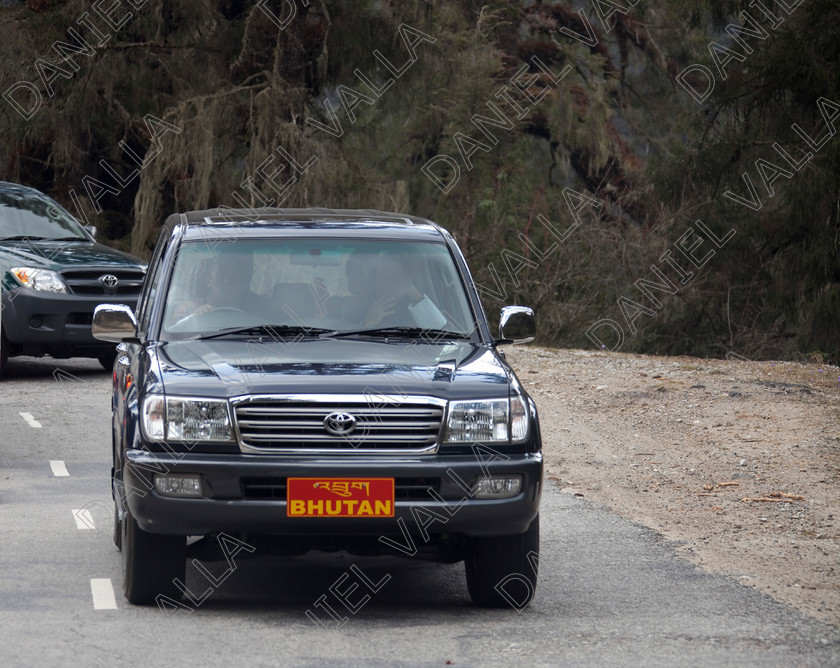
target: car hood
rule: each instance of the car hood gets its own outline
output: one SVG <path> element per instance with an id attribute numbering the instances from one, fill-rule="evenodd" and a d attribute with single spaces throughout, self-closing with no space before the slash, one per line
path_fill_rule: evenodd
<path id="1" fill-rule="evenodd" d="M 486 398 L 508 396 L 512 371 L 490 347 L 469 342 L 386 342 L 342 338 L 302 340 L 288 343 L 235 340 L 190 341 L 163 343 L 152 350 L 152 368 L 156 370 L 167 394 L 230 397 L 252 394 L 341 394 L 345 393 L 366 394 L 427 395 L 449 400 L 463 398 Z"/>
<path id="2" fill-rule="evenodd" d="M 145 266 L 138 258 L 98 243 L 88 242 L 42 241 L 0 241 L 0 262 L 7 268 L 11 266 L 27 266 L 55 270 L 88 266 L 100 268 L 137 268 Z"/>

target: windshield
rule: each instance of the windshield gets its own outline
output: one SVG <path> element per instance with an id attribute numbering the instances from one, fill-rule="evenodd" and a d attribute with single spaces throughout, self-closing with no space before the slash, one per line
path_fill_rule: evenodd
<path id="1" fill-rule="evenodd" d="M 23 240 L 27 239 L 38 240 L 78 239 L 85 241 L 90 240 L 75 219 L 52 199 L 38 193 L 15 188 L 7 190 L 0 189 L 0 240 L 18 239 Z"/>
<path id="2" fill-rule="evenodd" d="M 215 244 L 205 240 L 182 243 L 176 259 L 163 318 L 162 340 L 177 340 L 186 338 L 251 335 L 293 337 L 302 335 L 321 336 L 420 336 L 431 331 L 433 338 L 472 337 L 475 331 L 474 319 L 455 263 L 445 244 L 413 241 L 388 241 L 365 239 L 225 239 Z"/>

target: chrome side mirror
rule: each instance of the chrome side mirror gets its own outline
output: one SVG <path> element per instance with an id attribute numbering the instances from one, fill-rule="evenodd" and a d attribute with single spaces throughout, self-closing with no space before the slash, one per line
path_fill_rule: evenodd
<path id="1" fill-rule="evenodd" d="M 86 231 L 91 235 L 91 237 L 95 239 L 97 234 L 97 228 L 93 225 L 87 225 L 85 226 L 84 226 Z"/>
<path id="2" fill-rule="evenodd" d="M 499 332 L 499 344 L 519 344 L 528 343 L 534 340 L 536 332 L 536 328 L 533 310 L 527 307 L 517 306 L 506 306 L 501 309 Z"/>
<path id="3" fill-rule="evenodd" d="M 115 343 L 119 343 L 127 339 L 137 338 L 137 321 L 131 308 L 125 305 L 111 304 L 100 304 L 95 309 L 92 322 L 92 335 L 99 340 Z"/>

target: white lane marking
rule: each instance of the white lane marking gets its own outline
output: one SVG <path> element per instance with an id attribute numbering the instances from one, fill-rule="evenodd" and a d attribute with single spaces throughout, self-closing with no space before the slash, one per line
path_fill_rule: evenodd
<path id="1" fill-rule="evenodd" d="M 73 509 L 72 511 L 78 530 L 95 530 L 96 528 L 91 514 L 88 509 Z"/>
<path id="2" fill-rule="evenodd" d="M 110 578 L 92 578 L 90 582 L 94 608 L 96 610 L 113 609 L 117 609 L 113 587 Z"/>
<path id="3" fill-rule="evenodd" d="M 65 476 L 69 476 L 69 472 L 67 470 L 65 464 L 63 460 L 50 460 L 50 465 L 54 476 L 58 477 Z"/>
<path id="4" fill-rule="evenodd" d="M 40 422 L 36 420 L 32 414 L 27 412 L 19 412 L 19 415 L 33 428 L 39 429 L 43 427 Z"/>

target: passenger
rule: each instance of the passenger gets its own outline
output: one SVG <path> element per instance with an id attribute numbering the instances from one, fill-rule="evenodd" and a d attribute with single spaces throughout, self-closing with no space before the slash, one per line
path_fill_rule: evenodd
<path id="1" fill-rule="evenodd" d="M 388 327 L 421 327 L 425 329 L 438 329 L 444 326 L 447 320 L 429 297 L 419 290 L 410 278 L 410 272 L 392 256 L 356 252 L 349 258 L 346 267 L 347 280 L 351 298 L 345 302 L 344 317 L 356 319 L 361 328 Z"/>

